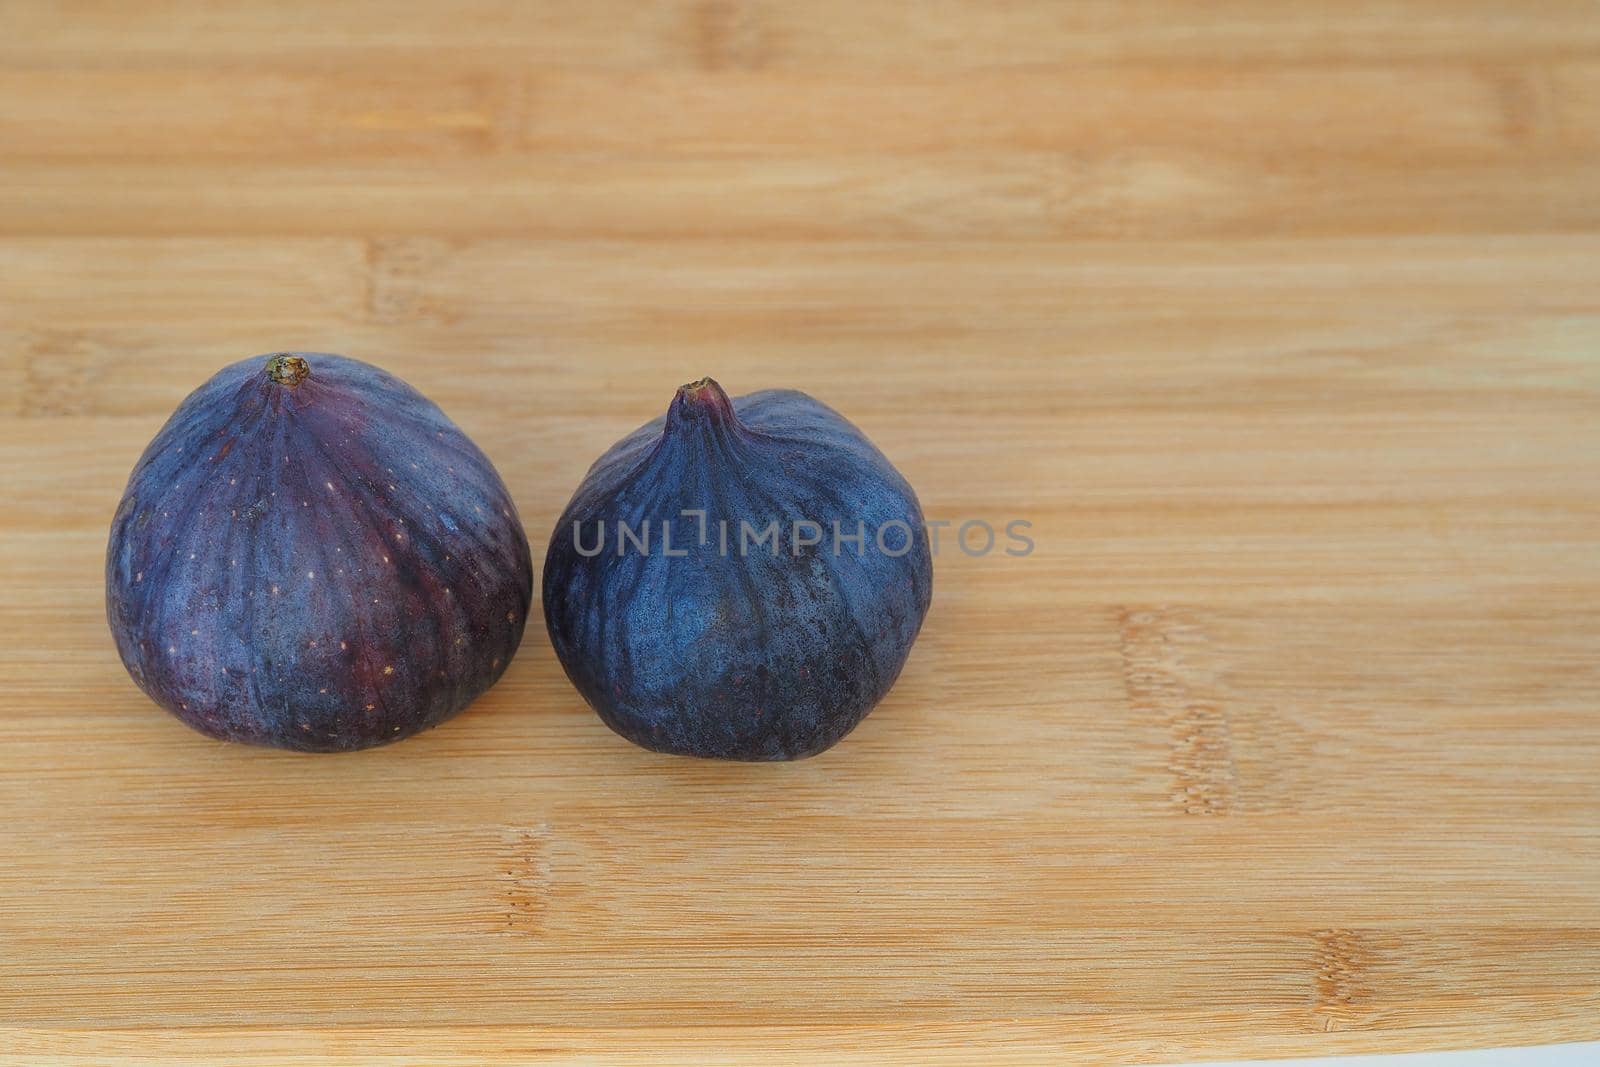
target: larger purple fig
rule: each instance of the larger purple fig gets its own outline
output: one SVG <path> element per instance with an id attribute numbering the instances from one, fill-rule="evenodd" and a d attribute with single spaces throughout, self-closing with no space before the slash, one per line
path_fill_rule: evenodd
<path id="1" fill-rule="evenodd" d="M 706 379 L 680 389 L 667 414 L 617 443 L 594 464 L 556 526 L 546 559 L 543 582 L 545 617 L 554 648 L 573 683 L 611 728 L 644 747 L 671 753 L 744 760 L 794 759 L 818 753 L 843 738 L 891 688 L 905 663 L 931 601 L 931 555 L 922 513 L 912 488 L 861 432 L 830 408 L 798 391 L 764 391 L 731 401 L 714 380 Z"/>
<path id="2" fill-rule="evenodd" d="M 223 369 L 184 401 L 140 457 L 113 521 L 107 559 L 108 619 L 125 666 L 143 691 L 189 725 L 213 737 L 314 752 L 356 749 L 403 738 L 452 716 L 495 683 L 517 650 L 530 604 L 532 580 L 528 545 L 506 488 L 487 459 L 438 407 L 400 380 L 373 366 L 332 354 L 288 353 L 244 360 Z"/>

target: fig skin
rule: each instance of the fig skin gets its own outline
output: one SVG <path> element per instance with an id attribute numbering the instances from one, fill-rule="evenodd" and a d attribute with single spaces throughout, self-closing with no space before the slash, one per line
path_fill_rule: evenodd
<path id="1" fill-rule="evenodd" d="M 347 751 L 399 740 L 454 716 L 499 679 L 518 647 L 532 598 L 529 546 L 506 488 L 486 457 L 433 403 L 394 376 L 370 364 L 326 353 L 281 353 L 243 360 L 221 370 L 183 402 L 137 461 L 112 524 L 106 564 L 108 620 L 124 665 L 141 690 L 188 725 L 215 738 L 304 751 Z"/>
<path id="2" fill-rule="evenodd" d="M 618 442 L 593 465 L 555 527 L 544 566 L 543 599 L 548 633 L 568 677 L 610 728 L 647 749 L 683 755 L 752 761 L 799 759 L 819 753 L 843 739 L 888 692 L 904 665 L 931 602 L 932 558 L 920 505 L 908 483 L 858 429 L 829 407 L 798 391 L 768 390 L 731 401 L 715 381 L 707 378 L 679 390 L 667 414 Z M 774 519 L 780 524 L 778 555 L 749 538 L 740 557 L 741 522 L 759 534 Z M 815 521 L 823 530 L 822 544 L 795 549 L 792 522 Z M 650 551 L 617 537 L 619 520 L 635 531 L 650 522 Z M 834 556 L 833 523 L 849 536 L 865 523 L 864 553 L 847 541 Z M 671 522 L 671 556 L 661 545 L 661 520 Z M 898 519 L 883 535 L 891 556 L 876 545 L 875 530 Z M 698 517 L 680 515 L 684 510 L 706 512 L 704 544 Z M 728 522 L 728 550 L 723 555 L 720 519 Z M 603 527 L 604 550 L 592 554 Z"/>

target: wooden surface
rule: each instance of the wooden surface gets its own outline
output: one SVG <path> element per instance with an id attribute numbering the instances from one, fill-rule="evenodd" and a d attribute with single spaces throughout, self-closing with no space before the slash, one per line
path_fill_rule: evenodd
<path id="1" fill-rule="evenodd" d="M 85 4 L 8 1 L 0 15 L 0 927 L 0 1061 L 313 1062 L 391 1057 L 429 1062 L 1127 1062 L 1532 1043 L 1600 1036 L 1600 8 L 1581 2 L 822 2 Z M 223 362 L 275 348 L 332 349 L 385 364 L 440 402 L 499 464 L 541 559 L 551 524 L 592 457 L 707 372 L 735 391 L 800 386 L 847 412 L 902 466 L 933 518 L 1031 519 L 1038 550 L 1025 560 L 940 553 L 933 611 L 899 686 L 837 750 L 796 766 L 722 766 L 649 755 L 618 740 L 579 702 L 535 626 L 502 684 L 455 722 L 390 749 L 331 759 L 226 747 L 192 734 L 140 696 L 118 663 L 102 614 L 106 526 L 134 458 L 178 401 Z"/>

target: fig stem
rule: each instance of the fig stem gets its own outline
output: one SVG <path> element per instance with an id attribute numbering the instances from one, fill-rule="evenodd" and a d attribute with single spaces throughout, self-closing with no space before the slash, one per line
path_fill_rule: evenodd
<path id="1" fill-rule="evenodd" d="M 285 353 L 272 355 L 266 362 L 266 374 L 275 383 L 292 387 L 296 386 L 311 374 L 309 363 L 302 357 Z"/>
<path id="2" fill-rule="evenodd" d="M 738 421 L 729 398 L 720 385 L 712 378 L 706 377 L 680 387 L 668 411 L 667 430 L 687 429 L 691 425 L 738 427 Z"/>

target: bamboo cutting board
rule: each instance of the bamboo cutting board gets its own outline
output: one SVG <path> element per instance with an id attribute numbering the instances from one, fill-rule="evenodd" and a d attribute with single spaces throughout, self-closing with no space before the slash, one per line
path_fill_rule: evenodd
<path id="1" fill-rule="evenodd" d="M 8 3 L 0 59 L 0 869 L 0 1062 L 307 1062 L 1128 1062 L 1537 1043 L 1600 1037 L 1600 69 L 1600 22 L 1591 3 L 811 3 L 325 5 L 293 0 L 266 5 Z M 793 766 L 714 765 L 647 754 L 611 735 L 574 695 L 536 624 L 503 683 L 454 722 L 396 747 L 336 758 L 227 747 L 192 734 L 141 697 L 118 663 L 102 614 L 106 527 L 133 460 L 181 397 L 226 361 L 279 347 L 339 351 L 384 364 L 439 402 L 500 466 L 540 559 L 554 519 L 592 458 L 704 373 L 735 391 L 798 386 L 854 418 L 907 473 L 931 519 L 1032 522 L 1033 555 L 969 557 L 944 541 L 924 635 L 890 698 L 835 751 Z"/>

